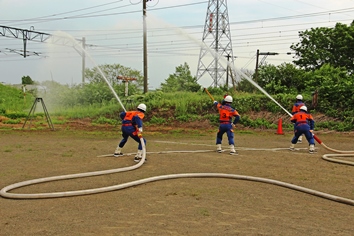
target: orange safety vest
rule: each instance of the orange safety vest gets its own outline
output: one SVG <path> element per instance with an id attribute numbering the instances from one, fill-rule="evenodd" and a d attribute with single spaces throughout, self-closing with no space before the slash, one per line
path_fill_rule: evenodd
<path id="1" fill-rule="evenodd" d="M 300 111 L 300 108 L 305 105 L 305 104 L 301 102 L 302 103 L 298 103 L 294 104 L 293 108 L 292 109 L 292 114 L 294 114 Z"/>
<path id="2" fill-rule="evenodd" d="M 137 116 L 142 120 L 144 117 L 145 116 L 143 112 L 139 111 L 129 111 L 127 112 L 126 112 L 125 116 L 122 122 L 123 127 L 124 126 L 133 125 L 133 126 L 138 125 L 133 120 L 134 117 Z"/>
<path id="3" fill-rule="evenodd" d="M 292 116 L 291 121 L 297 122 L 295 123 L 297 124 L 303 124 L 308 123 L 309 120 L 313 120 L 313 119 L 312 115 L 301 111 L 297 113 Z"/>
<path id="4" fill-rule="evenodd" d="M 141 120 L 144 118 L 144 113 L 139 111 L 129 111 L 127 112 L 126 113 L 126 114 L 124 118 L 124 121 L 132 121 L 132 120 L 134 116 L 138 116 Z"/>
<path id="5" fill-rule="evenodd" d="M 222 105 L 218 103 L 217 106 L 217 108 L 219 112 L 219 121 L 222 122 L 230 122 L 231 124 L 232 118 L 232 117 L 237 116 L 239 116 L 239 114 L 236 110 L 229 106 Z"/>

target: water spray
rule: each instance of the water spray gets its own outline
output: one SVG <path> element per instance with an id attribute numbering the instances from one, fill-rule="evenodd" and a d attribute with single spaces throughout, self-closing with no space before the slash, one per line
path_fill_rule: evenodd
<path id="1" fill-rule="evenodd" d="M 271 96 L 261 87 L 241 70 L 238 71 L 234 65 L 223 57 L 219 57 L 219 55 L 213 50 L 209 47 L 203 42 L 201 42 L 183 31 L 182 29 L 178 28 L 173 28 L 180 34 L 185 36 L 189 39 L 193 41 L 202 48 L 206 50 L 212 54 L 215 58 L 217 58 L 227 64 L 232 70 L 235 74 L 239 74 L 240 75 L 253 85 L 275 103 L 291 117 L 292 117 L 292 114 L 287 110 Z M 317 136 L 313 134 L 316 141 L 320 144 L 326 149 L 337 153 L 341 153 L 354 154 L 354 151 L 343 151 L 337 150 L 330 148 L 323 143 Z M 210 97 L 210 93 L 207 92 Z"/>
<path id="2" fill-rule="evenodd" d="M 146 156 L 145 142 L 141 141 L 143 148 L 143 156 L 140 162 L 136 165 L 123 168 L 102 171 L 90 172 L 78 174 L 67 175 L 36 179 L 22 182 L 10 185 L 0 190 L 0 195 L 5 198 L 26 199 L 48 198 L 52 198 L 74 196 L 84 195 L 112 191 L 126 188 L 146 183 L 160 180 L 182 178 L 227 178 L 251 181 L 254 181 L 276 185 L 292 189 L 310 194 L 334 201 L 354 206 L 354 200 L 333 195 L 302 187 L 275 180 L 250 176 L 219 173 L 188 173 L 165 175 L 151 177 L 118 185 L 100 188 L 65 192 L 64 192 L 29 194 L 24 194 L 8 193 L 8 191 L 25 186 L 44 182 L 93 176 L 129 171 L 140 167 L 144 163 Z M 276 101 L 265 91 L 245 74 L 241 72 L 246 79 L 261 91 L 291 116 L 291 114 Z M 111 90 L 123 108 L 125 110 L 123 105 L 114 90 L 105 77 L 102 71 L 97 67 Z M 205 45 L 202 45 L 216 57 L 217 54 Z M 235 67 L 225 59 L 221 58 L 220 59 L 225 61 L 235 71 L 236 71 Z M 201 45 L 201 43 L 188 35 L 187 36 L 191 39 Z M 323 145 L 323 143 L 315 136 L 314 136 L 317 142 Z M 89 55 L 80 45 L 76 45 L 84 52 Z M 205 90 L 213 101 L 214 100 L 210 93 L 206 90 Z M 351 151 L 348 155 L 353 156 L 354 152 Z M 68 37 L 75 41 L 72 37 Z M 94 62 L 92 58 L 89 56 L 92 61 Z"/>
<path id="3" fill-rule="evenodd" d="M 94 65 L 98 70 L 106 83 L 119 103 L 125 112 L 126 110 L 123 104 L 115 91 L 112 86 L 109 82 L 105 76 L 103 72 L 100 68 L 95 62 L 94 60 L 88 52 L 83 47 L 80 42 L 79 42 L 73 37 L 69 34 L 60 31 L 58 34 L 61 34 L 62 36 L 57 35 L 53 35 L 53 37 L 63 37 L 67 38 L 72 41 L 73 45 L 73 47 L 79 54 L 83 53 L 83 54 L 88 56 L 88 57 Z"/>

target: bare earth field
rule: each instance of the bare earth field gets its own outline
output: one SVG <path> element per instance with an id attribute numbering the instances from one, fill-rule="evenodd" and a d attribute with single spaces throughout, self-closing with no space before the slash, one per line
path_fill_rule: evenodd
<path id="1" fill-rule="evenodd" d="M 37 235 L 228 235 L 354 235 L 354 206 L 330 200 L 287 188 L 265 183 L 223 178 L 181 178 L 177 179 L 157 181 L 120 190 L 90 195 L 47 199 L 9 199 L 0 197 L 0 235 L 12 236 Z M 317 153 L 312 155 L 307 153 L 307 144 L 298 144 L 295 152 L 287 151 L 292 134 L 278 135 L 270 131 L 236 131 L 235 140 L 239 156 L 232 156 L 227 153 L 205 152 L 193 152 L 187 153 L 179 151 L 214 150 L 216 128 L 203 132 L 187 129 L 153 130 L 146 126 L 144 135 L 147 140 L 147 161 L 139 168 L 127 172 L 75 179 L 57 181 L 28 186 L 10 191 L 14 193 L 37 193 L 70 191 L 110 186 L 154 176 L 183 173 L 224 173 L 259 177 L 277 180 L 349 199 L 354 199 L 354 166 L 333 163 L 321 159 L 322 155 L 330 152 L 320 145 L 316 145 Z M 102 129 L 88 130 L 0 130 L 0 188 L 19 182 L 38 178 L 120 168 L 135 165 L 134 155 L 126 155 L 118 158 L 98 156 L 113 152 L 120 139 L 119 127 Z M 324 133 L 318 132 L 318 137 L 329 147 L 340 150 L 354 150 L 354 134 Z M 135 153 L 138 145 L 131 139 L 123 150 L 127 154 Z M 225 136 L 223 144 L 227 149 Z"/>

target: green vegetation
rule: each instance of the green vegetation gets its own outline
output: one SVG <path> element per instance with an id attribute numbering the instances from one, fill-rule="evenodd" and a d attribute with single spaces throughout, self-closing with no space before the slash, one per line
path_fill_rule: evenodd
<path id="1" fill-rule="evenodd" d="M 30 107 L 33 102 L 34 98 L 32 94 L 28 94 L 24 95 L 24 94 L 21 90 L 8 86 L 7 86 L 0 84 L 0 116 L 5 116 L 14 119 L 26 116 L 24 110 L 29 107 Z"/>
<path id="2" fill-rule="evenodd" d="M 168 125 L 177 122 L 199 122 L 207 120 L 216 125 L 218 121 L 218 115 L 208 95 L 202 90 L 195 77 L 191 76 L 188 64 L 184 63 L 176 68 L 175 73 L 171 74 L 161 85 L 161 89 L 142 94 L 143 77 L 140 72 L 117 64 L 111 65 L 101 65 L 95 68 L 85 70 L 85 76 L 89 82 L 84 84 L 69 86 L 50 81 L 44 81 L 41 85 L 47 89 L 43 95 L 38 91 L 29 91 L 25 96 L 21 90 L 0 84 L 0 116 L 8 117 L 2 123 L 18 123 L 27 116 L 35 97 L 39 96 L 43 98 L 53 120 L 62 123 L 69 119 L 76 118 L 91 118 L 93 124 L 107 124 L 116 125 L 119 121 L 119 113 L 123 111 L 123 107 L 127 110 L 135 109 L 136 105 L 142 102 L 147 105 L 146 124 Z M 301 41 L 289 47 L 295 52 L 294 63 L 284 63 L 278 66 L 265 64 L 260 66 L 256 76 L 246 72 L 250 77 L 255 76 L 253 80 L 287 111 L 291 110 L 297 94 L 302 94 L 305 102 L 312 114 L 325 114 L 326 120 L 316 121 L 316 128 L 343 131 L 354 130 L 354 72 L 353 57 L 350 49 L 354 47 L 354 23 L 349 25 L 337 24 L 335 28 L 317 28 L 298 33 Z M 287 116 L 285 111 L 250 82 L 248 78 L 241 78 L 231 90 L 228 86 L 207 88 L 217 101 L 221 101 L 225 94 L 231 95 L 234 99 L 233 105 L 241 115 L 241 124 L 245 126 L 266 129 L 276 129 L 277 118 Z M 25 75 L 22 79 L 23 84 L 38 84 Z M 113 89 L 121 100 L 122 104 L 118 102 L 116 97 L 111 90 Z M 285 128 L 292 129 L 290 122 L 284 122 Z M 36 116 L 43 118 L 43 114 L 39 112 Z M 264 117 L 255 114 L 269 114 Z M 123 79 L 129 80 L 128 84 Z"/>
<path id="3" fill-rule="evenodd" d="M 290 48 L 295 51 L 296 54 L 294 64 L 307 71 L 313 71 L 319 69 L 325 64 L 329 64 L 336 68 L 345 68 L 351 75 L 354 71 L 353 56 L 352 51 L 354 44 L 353 38 L 354 36 L 354 21 L 349 25 L 337 23 L 334 28 L 321 27 L 317 28 L 311 28 L 311 30 L 307 30 L 298 34 L 301 39 L 299 43 L 292 44 Z"/>
<path id="4" fill-rule="evenodd" d="M 218 125 L 218 114 L 209 97 L 206 93 L 201 90 L 197 92 L 182 92 L 164 93 L 160 91 L 149 92 L 143 95 L 129 97 L 133 102 L 122 104 L 127 109 L 134 109 L 137 104 L 143 102 L 148 106 L 148 111 L 146 115 L 146 124 L 172 125 L 176 122 L 181 123 L 209 120 L 211 124 Z M 233 106 L 238 110 L 241 116 L 240 124 L 247 127 L 266 129 L 277 129 L 277 118 L 282 117 L 286 114 L 283 110 L 266 96 L 264 94 L 256 93 L 235 92 L 229 91 L 224 92 L 215 90 L 214 98 L 220 102 L 223 98 L 223 94 L 227 93 L 233 96 L 234 100 Z M 100 102 L 95 100 L 93 104 L 86 104 L 85 106 L 81 104 L 65 103 L 66 99 L 61 100 L 57 99 L 55 105 L 52 103 L 49 109 L 53 124 L 63 124 L 70 119 L 77 119 L 90 118 L 93 125 L 100 124 L 119 125 L 119 113 L 124 110 L 120 105 L 117 100 L 104 101 Z M 341 131 L 353 130 L 353 117 L 342 120 L 318 122 L 316 124 L 319 129 L 329 129 Z M 12 124 L 18 124 L 27 117 L 31 104 L 27 102 L 27 107 L 19 106 L 18 110 L 14 110 L 1 114 L 9 119 L 3 121 L 3 123 Z M 295 94 L 277 94 L 272 97 L 283 106 L 286 110 L 290 111 L 294 101 Z M 20 104 L 24 99 L 20 96 L 16 96 L 9 99 L 4 99 L 12 102 L 10 103 L 2 102 L 3 110 L 9 111 L 8 107 L 13 107 L 13 102 Z M 250 113 L 255 114 L 258 112 L 269 112 L 274 113 L 270 119 L 260 117 L 251 119 Z M 83 90 L 86 88 L 77 86 L 71 87 L 63 87 L 69 91 L 61 91 L 65 93 L 78 93 L 85 94 L 75 90 Z M 39 111 L 35 113 L 37 124 L 45 124 L 45 114 Z M 304 94 L 304 99 L 307 104 L 311 104 L 311 94 Z M 288 122 L 284 122 L 283 128 L 291 130 L 293 126 Z M 12 90 L 12 87 L 0 85 L 0 93 L 4 90 Z M 42 100 L 46 103 L 52 99 L 48 96 Z M 323 111 L 313 110 L 313 114 Z M 15 89 L 16 93 L 12 93 L 18 95 L 19 90 Z M 83 96 L 82 100 L 86 100 Z M 326 102 L 324 104 L 331 104 Z"/>
<path id="5" fill-rule="evenodd" d="M 30 76 L 23 76 L 22 79 L 22 84 L 25 85 L 29 85 L 34 84 L 34 82 L 31 78 Z"/>
<path id="6" fill-rule="evenodd" d="M 161 83 L 161 90 L 164 92 L 188 91 L 195 92 L 200 91 L 201 87 L 197 82 L 197 78 L 192 76 L 190 70 L 189 66 L 186 62 L 184 64 L 177 67 L 176 66 L 176 71 L 174 74 L 170 74 L 165 83 Z"/>

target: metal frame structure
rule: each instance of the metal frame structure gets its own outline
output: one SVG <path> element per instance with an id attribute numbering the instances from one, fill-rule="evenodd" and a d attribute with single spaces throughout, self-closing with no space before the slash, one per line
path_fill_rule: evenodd
<path id="1" fill-rule="evenodd" d="M 33 27 L 30 28 L 30 30 L 11 27 L 0 25 L 0 36 L 11 38 L 21 39 L 21 37 L 23 41 L 24 49 L 20 50 L 6 48 L 11 52 L 19 54 L 25 58 L 30 55 L 36 55 L 38 56 L 42 53 L 35 52 L 31 52 L 27 51 L 27 41 L 29 40 L 39 42 L 46 42 L 50 41 L 50 43 L 54 44 L 67 46 L 71 46 L 81 55 L 82 59 L 82 82 L 85 82 L 84 78 L 85 62 L 85 48 L 86 42 L 85 38 L 81 39 L 75 39 L 75 41 L 81 42 L 82 50 L 78 50 L 74 47 L 79 44 L 74 42 L 70 39 L 66 37 L 62 37 L 57 35 L 53 35 L 41 32 L 35 31 Z"/>
<path id="2" fill-rule="evenodd" d="M 233 55 L 231 37 L 229 19 L 226 0 L 209 0 L 205 22 L 204 31 L 202 40 L 205 46 L 201 48 L 200 53 L 197 72 L 196 76 L 198 81 L 208 73 L 212 77 L 214 88 L 224 84 L 225 82 L 228 87 L 228 76 L 231 76 L 233 84 L 235 76 L 227 72 L 230 72 L 228 64 L 229 63 L 233 65 L 235 57 Z M 224 58 L 228 59 L 226 63 Z"/>
<path id="3" fill-rule="evenodd" d="M 54 131 L 54 127 L 50 117 L 47 109 L 42 98 L 39 98 L 37 97 L 34 102 L 28 115 L 25 122 L 24 123 L 22 129 L 24 128 L 28 120 L 30 120 L 30 122 L 28 127 L 29 129 L 32 123 L 32 120 L 34 116 L 34 113 L 36 109 L 37 105 L 37 103 L 41 103 L 43 108 L 44 114 L 45 112 L 46 119 L 48 124 L 52 131 L 53 129 Z"/>

